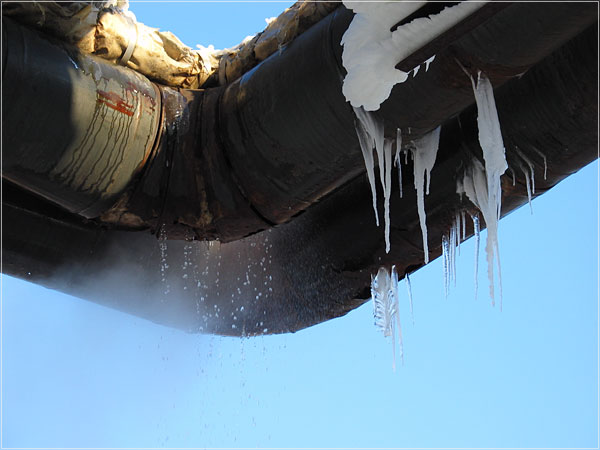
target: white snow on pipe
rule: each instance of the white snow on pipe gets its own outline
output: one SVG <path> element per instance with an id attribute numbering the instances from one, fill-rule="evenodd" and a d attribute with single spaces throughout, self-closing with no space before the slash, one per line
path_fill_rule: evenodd
<path id="1" fill-rule="evenodd" d="M 356 14 L 341 40 L 343 46 L 342 61 L 347 73 L 342 88 L 345 98 L 355 107 L 363 106 L 366 111 L 376 111 L 389 96 L 394 85 L 406 81 L 409 74 L 395 68 L 397 64 L 442 34 L 485 5 L 486 1 L 466 1 L 454 6 L 447 7 L 439 13 L 428 17 L 418 18 L 391 31 L 393 26 L 426 4 L 426 1 L 361 2 L 343 1 L 346 7 L 353 10 Z M 427 70 L 433 58 L 425 61 Z"/>

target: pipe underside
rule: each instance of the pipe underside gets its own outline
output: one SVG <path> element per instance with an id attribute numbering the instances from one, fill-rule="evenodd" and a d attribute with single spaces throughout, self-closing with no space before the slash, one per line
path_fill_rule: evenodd
<path id="1" fill-rule="evenodd" d="M 400 200 L 394 179 L 391 206 L 391 252 L 385 255 L 382 230 L 374 225 L 371 196 L 354 128 L 352 111 L 341 94 L 340 39 L 352 16 L 345 8 L 339 9 L 233 84 L 224 88 L 179 92 L 161 88 L 163 111 L 160 136 L 138 180 L 101 219 L 87 222 L 22 189 L 23 184 L 3 176 L 3 272 L 188 331 L 236 335 L 248 335 L 294 331 L 347 313 L 368 299 L 370 277 L 380 265 L 395 264 L 401 277 L 423 265 L 422 243 L 410 167 L 404 169 L 404 197 Z M 597 32 L 595 4 L 513 4 L 440 52 L 428 72 L 397 86 L 378 113 L 390 132 L 410 127 L 415 138 L 442 123 L 440 147 L 426 204 L 431 260 L 441 254 L 441 236 L 448 231 L 455 213 L 473 206 L 454 192 L 459 168 L 474 157 L 481 158 L 470 81 L 455 60 L 472 70 L 483 69 L 493 82 L 509 166 L 518 174 L 515 187 L 510 176 L 503 176 L 503 215 L 528 201 L 515 147 L 534 163 L 537 174 L 544 170 L 540 150 L 548 160 L 547 180 L 536 177 L 536 196 L 597 158 Z M 106 225 L 152 230 L 174 238 L 219 239 L 224 242 L 168 241 L 159 241 L 149 233 L 106 229 Z M 526 21 L 525 13 L 537 17 L 534 25 L 507 32 L 514 22 Z M 166 261 L 169 267 L 164 281 L 160 275 Z"/>

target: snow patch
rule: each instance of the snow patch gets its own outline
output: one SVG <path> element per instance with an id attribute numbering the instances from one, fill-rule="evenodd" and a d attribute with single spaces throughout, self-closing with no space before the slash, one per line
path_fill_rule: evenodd
<path id="1" fill-rule="evenodd" d="M 394 68 L 397 64 L 483 6 L 486 2 L 465 1 L 453 6 L 447 7 L 437 14 L 427 17 L 417 18 L 397 28 L 392 32 L 391 28 L 427 3 L 425 1 L 366 2 L 347 1 L 343 3 L 356 14 L 341 40 L 343 47 L 342 61 L 347 73 L 343 83 L 343 94 L 353 107 L 363 107 L 369 111 L 377 110 L 389 96 L 394 85 L 406 81 L 408 73 Z M 429 58 L 425 63 L 427 69 L 434 58 Z"/>

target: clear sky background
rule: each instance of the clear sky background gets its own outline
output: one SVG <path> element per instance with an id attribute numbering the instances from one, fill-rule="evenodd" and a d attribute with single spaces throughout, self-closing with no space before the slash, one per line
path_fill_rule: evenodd
<path id="1" fill-rule="evenodd" d="M 489 304 L 484 254 L 480 255 L 479 299 L 474 299 L 472 239 L 461 246 L 456 286 L 445 299 L 441 260 L 434 261 L 412 277 L 415 323 L 411 322 L 406 295 L 400 307 L 404 336 L 404 365 L 392 372 L 392 346 L 374 327 L 370 302 L 344 317 L 289 335 L 240 339 L 193 335 L 161 326 L 7 276 L 2 277 L 2 447 L 570 447 L 598 447 L 598 166 L 595 162 L 533 202 L 533 215 L 524 207 L 501 221 L 499 231 L 504 295 L 503 312 Z M 265 27 L 265 18 L 279 14 L 290 3 L 132 3 L 130 8 L 141 22 L 176 33 L 189 46 L 214 44 L 216 48 L 230 47 Z"/>

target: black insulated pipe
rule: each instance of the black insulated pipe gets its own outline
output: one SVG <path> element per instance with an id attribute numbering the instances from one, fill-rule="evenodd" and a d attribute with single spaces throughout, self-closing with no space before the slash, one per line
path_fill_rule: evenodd
<path id="1" fill-rule="evenodd" d="M 372 211 L 372 197 L 365 175 L 358 176 L 323 199 L 293 221 L 229 244 L 190 242 L 168 242 L 170 294 L 166 297 L 159 273 L 165 261 L 156 239 L 149 234 L 109 230 L 55 208 L 37 197 L 24 195 L 18 188 L 10 189 L 3 183 L 3 272 L 161 323 L 187 330 L 236 335 L 248 335 L 293 331 L 345 314 L 368 299 L 370 276 L 382 265 L 396 264 L 400 274 L 413 271 L 423 263 L 421 232 L 416 209 L 415 190 L 406 188 L 412 183 L 411 166 L 404 169 L 404 198 L 399 198 L 395 174 L 391 199 L 391 252 L 386 255 L 382 229 L 375 226 Z M 597 157 L 598 85 L 598 28 L 593 25 L 525 73 L 494 91 L 510 167 L 519 164 L 519 155 L 512 151 L 515 146 L 536 165 L 536 193 L 541 193 Z M 448 230 L 456 211 L 471 206 L 454 192 L 461 162 L 481 156 L 477 137 L 476 108 L 472 106 L 443 122 L 438 159 L 432 173 L 430 196 L 425 197 L 431 259 L 441 254 L 440 239 Z M 187 173 L 196 175 L 199 188 L 212 180 L 228 179 L 230 171 L 222 152 L 221 129 L 211 111 L 218 111 L 219 89 L 205 92 L 182 92 L 189 101 L 190 128 L 198 136 L 186 135 L 191 141 L 185 156 L 172 151 L 171 168 L 182 167 L 193 157 L 197 160 Z M 508 173 L 503 178 L 503 215 L 527 202 L 526 180 L 518 173 L 515 187 Z M 189 267 L 190 248 L 199 269 L 210 268 L 210 275 L 183 278 L 184 267 Z M 236 184 L 216 184 L 215 192 L 206 191 L 206 199 L 226 198 Z M 548 162 L 547 180 L 540 179 L 544 164 L 536 149 L 542 151 Z M 157 155 L 153 159 L 158 174 L 166 161 Z M 201 128 L 192 127 L 193 117 L 204 117 Z M 219 308 L 219 320 L 203 320 L 215 311 Z M 170 192 L 183 192 L 180 185 L 172 184 Z M 177 214 L 174 208 L 165 206 L 165 212 Z M 348 152 L 359 152 L 357 142 Z M 234 229 L 223 221 L 223 229 Z"/>

